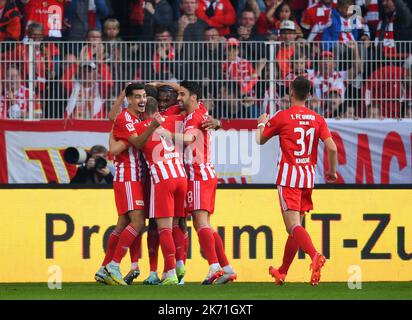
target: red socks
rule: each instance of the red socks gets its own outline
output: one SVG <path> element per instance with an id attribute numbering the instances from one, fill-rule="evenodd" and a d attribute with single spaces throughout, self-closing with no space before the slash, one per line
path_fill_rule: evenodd
<path id="1" fill-rule="evenodd" d="M 148 230 L 147 239 L 148 252 L 149 256 L 150 270 L 152 272 L 157 272 L 158 264 L 158 259 L 159 239 L 159 234 L 157 230 L 158 229 L 150 229 Z"/>
<path id="2" fill-rule="evenodd" d="M 292 226 L 292 231 L 291 233 L 293 237 L 293 239 L 301 249 L 313 259 L 313 258 L 317 252 L 313 245 L 312 241 L 308 233 L 302 226 L 298 225 L 297 225 L 293 227 Z"/>
<path id="3" fill-rule="evenodd" d="M 117 245 L 118 244 L 120 235 L 115 231 L 113 231 L 110 236 L 108 240 L 107 245 L 105 257 L 103 261 L 102 266 L 106 266 L 112 259 Z"/>
<path id="4" fill-rule="evenodd" d="M 221 238 L 219 234 L 215 231 L 213 234 L 215 241 L 215 248 L 219 263 L 221 267 L 224 267 L 230 264 L 226 256 L 223 243 Z"/>
<path id="5" fill-rule="evenodd" d="M 290 234 L 285 245 L 283 259 L 282 265 L 280 267 L 278 271 L 282 274 L 287 274 L 290 266 L 293 261 L 296 254 L 299 248 L 299 246 L 291 235 Z"/>
<path id="6" fill-rule="evenodd" d="M 141 259 L 141 235 L 139 234 L 135 239 L 129 248 L 130 252 L 131 263 L 138 263 L 139 259 L 140 257 Z"/>
<path id="7" fill-rule="evenodd" d="M 128 225 L 123 231 L 120 236 L 119 242 L 118 243 L 112 260 L 117 263 L 120 263 L 127 251 L 138 235 L 137 231 L 130 225 Z"/>
<path id="8" fill-rule="evenodd" d="M 206 227 L 201 227 L 197 232 L 200 246 L 209 264 L 210 265 L 218 262 L 215 245 L 215 241 L 214 237 L 213 232 L 209 226 L 204 226 Z"/>
<path id="9" fill-rule="evenodd" d="M 185 241 L 184 234 L 179 225 L 173 225 L 173 236 L 174 242 L 176 249 L 176 261 L 183 260 L 184 260 L 185 256 Z"/>
<path id="10" fill-rule="evenodd" d="M 172 269 L 175 269 L 176 260 L 175 259 L 176 250 L 173 238 L 172 228 L 162 228 L 160 229 L 159 230 L 159 240 L 163 255 L 165 263 L 165 267 L 166 271 L 168 271 Z"/>

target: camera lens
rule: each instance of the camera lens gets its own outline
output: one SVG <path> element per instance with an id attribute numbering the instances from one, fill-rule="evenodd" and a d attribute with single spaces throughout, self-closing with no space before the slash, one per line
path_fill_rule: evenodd
<path id="1" fill-rule="evenodd" d="M 95 159 L 95 168 L 98 169 L 102 169 L 106 167 L 107 166 L 107 162 L 104 158 L 100 157 L 99 157 Z"/>

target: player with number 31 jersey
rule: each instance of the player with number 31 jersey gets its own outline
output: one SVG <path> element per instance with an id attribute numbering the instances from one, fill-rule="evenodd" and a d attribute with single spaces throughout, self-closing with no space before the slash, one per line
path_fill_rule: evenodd
<path id="1" fill-rule="evenodd" d="M 334 182 L 337 177 L 336 171 L 337 149 L 324 118 L 313 111 L 306 108 L 305 103 L 310 92 L 311 84 L 305 77 L 299 76 L 292 83 L 290 93 L 291 107 L 286 110 L 279 111 L 269 120 L 266 114 L 261 115 L 258 120 L 258 127 L 256 139 L 257 144 L 264 144 L 273 136 L 279 136 L 280 146 L 280 151 L 277 169 L 276 181 L 283 218 L 289 235 L 285 248 L 282 266 L 278 269 L 270 267 L 269 272 L 275 279 L 276 284 L 283 284 L 289 268 L 299 248 L 300 248 L 311 257 L 312 261 L 311 267 L 312 273 L 310 281 L 311 285 L 317 285 L 320 280 L 320 271 L 326 261 L 325 257 L 316 250 L 309 235 L 302 225 L 302 218 L 305 213 L 313 209 L 311 194 L 314 184 L 319 140 L 322 140 L 326 147 L 329 164 L 329 169 L 326 173 L 327 182 Z"/>

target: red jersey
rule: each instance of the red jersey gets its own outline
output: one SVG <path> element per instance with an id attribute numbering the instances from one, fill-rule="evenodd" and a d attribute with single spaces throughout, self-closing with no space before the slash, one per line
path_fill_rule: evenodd
<path id="1" fill-rule="evenodd" d="M 331 6 L 327 6 L 323 4 L 320 0 L 319 2 L 307 8 L 303 13 L 301 21 L 301 26 L 306 29 L 311 31 L 317 35 L 314 35 L 314 39 L 310 38 L 309 40 L 322 41 L 322 35 L 323 31 L 326 27 L 330 25 L 331 21 L 331 12 L 332 8 L 336 6 L 334 1 Z"/>
<path id="2" fill-rule="evenodd" d="M 181 114 L 184 110 L 178 105 L 174 105 L 167 108 L 167 109 L 161 112 L 160 112 L 162 116 L 168 116 Z"/>
<path id="3" fill-rule="evenodd" d="M 286 186 L 294 188 L 313 188 L 314 184 L 317 159 L 317 153 L 319 138 L 323 141 L 331 136 L 327 125 L 323 117 L 319 115 L 315 112 L 303 106 L 293 106 L 291 108 L 277 112 L 267 123 L 264 129 L 262 136 L 268 139 L 279 134 L 280 146 L 280 152 L 277 166 L 276 183 L 279 186 Z"/>
<path id="4" fill-rule="evenodd" d="M 181 108 L 180 105 L 174 105 L 172 106 L 171 106 L 165 110 L 161 112 L 160 112 L 162 116 L 165 116 L 178 115 L 186 112 Z M 202 101 L 199 101 L 199 108 L 202 112 L 206 113 L 208 112 Z"/>
<path id="5" fill-rule="evenodd" d="M 125 181 L 142 181 L 142 170 L 138 150 L 132 146 L 130 146 L 116 157 L 114 163 L 116 170 L 114 178 L 114 181 L 124 182 Z M 113 134 L 115 139 L 125 141 L 129 146 L 128 138 L 134 134 L 136 134 L 135 125 L 141 121 L 126 109 L 124 109 L 115 119 L 113 127 Z"/>
<path id="6" fill-rule="evenodd" d="M 183 134 L 190 134 L 196 137 L 195 141 L 187 146 L 185 152 L 185 163 L 188 174 L 191 181 L 198 180 L 207 180 L 216 179 L 216 175 L 211 157 L 212 141 L 212 136 L 211 131 L 202 128 L 202 124 L 209 116 L 203 105 L 203 108 L 199 106 L 196 110 L 186 116 L 183 123 Z"/>
<path id="7" fill-rule="evenodd" d="M 155 131 L 141 150 L 147 163 L 152 180 L 155 184 L 165 180 L 177 178 L 187 178 L 183 165 L 183 153 L 180 147 L 176 146 L 172 140 L 159 134 Z M 171 116 L 166 118 L 165 122 L 161 126 L 171 132 L 176 132 L 176 126 L 175 124 L 178 116 Z M 148 119 L 135 125 L 135 129 L 138 135 L 143 133 L 152 120 Z"/>
<path id="8" fill-rule="evenodd" d="M 26 20 L 26 34 L 27 32 L 27 22 L 35 22 L 43 25 L 44 29 L 44 35 L 47 37 L 63 37 L 61 32 L 63 23 L 64 11 L 64 0 L 31 0 L 23 7 L 23 14 Z"/>

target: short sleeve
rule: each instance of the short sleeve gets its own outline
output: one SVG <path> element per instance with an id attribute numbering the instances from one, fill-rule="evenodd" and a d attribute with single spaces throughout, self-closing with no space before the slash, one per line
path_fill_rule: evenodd
<path id="1" fill-rule="evenodd" d="M 117 117 L 114 124 L 113 130 L 113 134 L 116 139 L 126 140 L 126 141 L 132 136 L 137 133 L 134 126 L 132 122 L 127 121 L 122 117 Z"/>
<path id="2" fill-rule="evenodd" d="M 190 119 L 186 119 L 184 123 L 184 134 L 191 133 L 197 133 L 197 132 L 200 128 L 200 126 L 201 122 L 199 117 L 197 114 L 193 114 L 193 115 Z"/>
<path id="3" fill-rule="evenodd" d="M 269 139 L 274 136 L 278 135 L 280 132 L 281 120 L 281 116 L 283 114 L 279 111 L 267 122 L 263 132 L 262 135 L 263 138 Z"/>
<path id="4" fill-rule="evenodd" d="M 327 124 L 323 117 L 320 117 L 321 121 L 319 129 L 319 138 L 323 141 L 332 136 L 330 132 Z"/>

